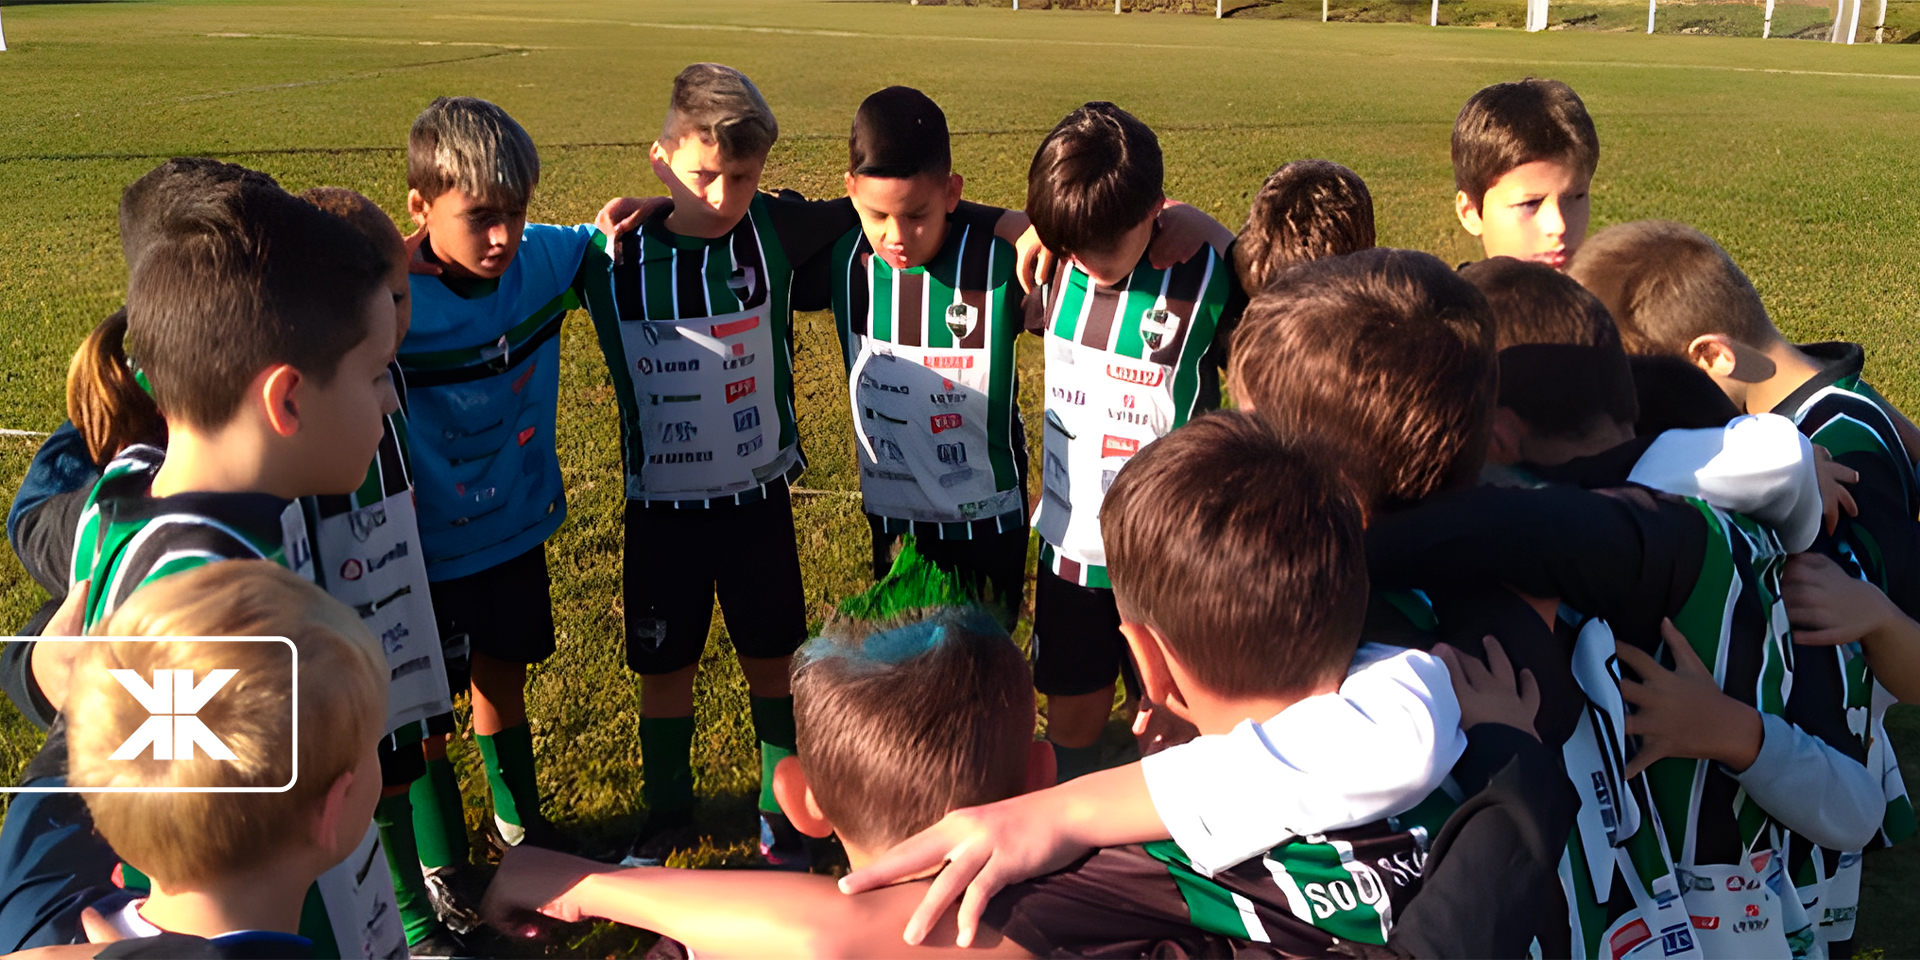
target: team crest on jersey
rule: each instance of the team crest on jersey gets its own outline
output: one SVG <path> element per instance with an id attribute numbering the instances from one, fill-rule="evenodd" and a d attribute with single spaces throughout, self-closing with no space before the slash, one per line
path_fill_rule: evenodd
<path id="1" fill-rule="evenodd" d="M 1140 330 L 1143 341 L 1151 349 L 1157 350 L 1177 332 L 1182 321 L 1181 317 L 1163 308 L 1147 308 L 1142 315 Z"/>
<path id="2" fill-rule="evenodd" d="M 384 525 L 387 519 L 384 504 L 376 504 L 351 512 L 348 516 L 350 531 L 357 541 L 364 543 L 374 530 Z"/>
<path id="3" fill-rule="evenodd" d="M 728 285 L 738 299 L 745 301 L 756 287 L 757 273 L 753 267 L 737 266 L 728 279 Z"/>
<path id="4" fill-rule="evenodd" d="M 979 320 L 979 312 L 976 307 L 963 303 L 953 303 L 946 308 L 943 320 L 955 339 L 964 339 L 972 334 L 977 328 Z"/>

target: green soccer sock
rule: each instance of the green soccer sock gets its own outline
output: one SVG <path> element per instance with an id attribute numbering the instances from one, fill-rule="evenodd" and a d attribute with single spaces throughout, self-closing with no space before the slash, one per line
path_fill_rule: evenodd
<path id="1" fill-rule="evenodd" d="M 695 727 L 694 716 L 679 717 L 643 717 L 640 724 L 641 756 L 643 767 L 642 798 L 650 813 L 661 812 L 682 813 L 691 811 L 693 804 L 693 777 L 691 767 L 691 750 Z"/>
<path id="2" fill-rule="evenodd" d="M 410 798 L 408 792 L 381 798 L 376 808 L 374 819 L 392 877 L 397 906 L 408 943 L 413 945 L 433 931 L 437 918 L 428 896 L 416 846 Z"/>
<path id="3" fill-rule="evenodd" d="M 530 726 L 524 722 L 491 735 L 476 735 L 492 794 L 492 804 L 495 814 L 507 824 L 523 827 L 540 816 Z"/>
<path id="4" fill-rule="evenodd" d="M 1057 783 L 1064 783 L 1102 768 L 1101 745 L 1097 742 L 1091 746 L 1078 748 L 1063 746 L 1054 742 L 1052 746 L 1055 755 L 1057 772 Z"/>
<path id="5" fill-rule="evenodd" d="M 794 754 L 796 741 L 792 697 L 754 697 L 750 698 L 750 713 L 759 742 L 761 761 L 761 778 L 759 808 L 762 812 L 779 813 L 780 808 L 773 791 L 774 771 L 780 760 Z"/>
<path id="6" fill-rule="evenodd" d="M 411 808 L 420 863 L 429 869 L 452 865 L 466 866 L 469 856 L 469 845 L 457 773 L 451 761 L 445 758 L 427 760 L 427 774 L 413 782 L 410 788 Z"/>

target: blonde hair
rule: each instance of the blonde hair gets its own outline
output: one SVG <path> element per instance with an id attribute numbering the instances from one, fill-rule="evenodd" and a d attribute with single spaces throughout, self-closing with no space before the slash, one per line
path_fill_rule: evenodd
<path id="1" fill-rule="evenodd" d="M 290 571 L 268 561 L 223 561 L 171 576 L 139 591 L 94 632 L 107 637 L 284 636 L 294 644 L 298 661 L 298 777 L 291 790 L 279 793 L 93 793 L 85 795 L 99 833 L 126 861 L 165 886 L 189 885 L 253 867 L 283 850 L 341 774 L 354 770 L 385 727 L 387 667 L 379 644 L 351 610 Z M 69 783 L 77 787 L 275 787 L 293 778 L 287 694 L 292 688 L 292 667 L 280 644 L 185 641 L 93 642 L 75 664 L 73 686 L 64 710 L 69 726 Z M 108 670 L 125 669 L 144 679 L 167 668 L 239 671 L 197 714 L 237 758 L 218 761 L 197 750 L 189 760 L 108 759 L 149 717 L 111 678 Z"/>
<path id="2" fill-rule="evenodd" d="M 496 207 L 524 211 L 540 178 L 540 165 L 535 145 L 525 129 L 495 103 L 472 97 L 441 97 L 434 100 L 414 121 L 408 139 L 407 185 L 430 202 L 449 189 L 457 189 Z"/>

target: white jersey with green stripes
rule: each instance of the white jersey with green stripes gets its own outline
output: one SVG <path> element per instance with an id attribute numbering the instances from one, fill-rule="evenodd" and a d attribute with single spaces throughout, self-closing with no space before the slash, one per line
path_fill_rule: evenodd
<path id="1" fill-rule="evenodd" d="M 1014 346 L 1022 325 L 1013 246 L 992 233 L 1000 209 L 986 208 L 986 215 L 950 216 L 946 239 L 939 253 L 926 265 L 897 270 L 875 255 L 862 229 L 851 230 L 833 248 L 833 306 L 848 376 L 865 511 L 885 520 L 908 521 L 915 534 L 964 539 L 982 522 L 997 532 L 1024 526 L 1025 505 L 1022 491 Z"/>
<path id="2" fill-rule="evenodd" d="M 1045 289 L 1046 396 L 1042 478 L 1043 496 L 1033 521 L 1042 538 L 1043 561 L 1062 578 L 1084 586 L 1109 587 L 1098 514 L 1108 486 L 1126 462 L 1146 446 L 1217 401 L 1217 375 L 1212 350 L 1232 286 L 1229 264 L 1209 247 L 1166 270 L 1155 269 L 1145 255 L 1132 274 L 1115 287 L 1101 287 L 1071 262 L 1062 266 L 1059 277 Z"/>

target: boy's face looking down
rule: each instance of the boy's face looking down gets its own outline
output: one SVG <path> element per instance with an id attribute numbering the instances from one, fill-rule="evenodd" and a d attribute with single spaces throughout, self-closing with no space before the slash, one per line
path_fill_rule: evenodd
<path id="1" fill-rule="evenodd" d="M 653 170 L 669 191 L 675 205 L 668 219 L 668 228 L 679 235 L 708 239 L 719 238 L 734 228 L 746 214 L 758 187 L 766 159 L 765 152 L 749 157 L 726 158 L 718 145 L 692 132 L 671 142 L 658 140 L 649 151 Z"/>
<path id="2" fill-rule="evenodd" d="M 1127 279 L 1137 266 L 1151 243 L 1160 210 L 1165 206 L 1163 199 L 1147 217 L 1120 235 L 1112 247 L 1096 251 L 1061 251 L 1101 287 L 1112 287 Z"/>
<path id="3" fill-rule="evenodd" d="M 937 256 L 946 238 L 947 215 L 955 211 L 962 196 L 963 178 L 951 172 L 900 178 L 846 174 L 847 192 L 861 219 L 862 228 L 876 255 L 896 270 L 924 266 Z"/>
<path id="4" fill-rule="evenodd" d="M 1490 185 L 1478 203 L 1464 191 L 1456 193 L 1456 213 L 1464 228 L 1482 241 L 1485 257 L 1506 256 L 1539 263 L 1561 271 L 1585 238 L 1590 216 L 1590 174 L 1563 160 L 1536 160 L 1513 168 Z"/>
<path id="5" fill-rule="evenodd" d="M 526 210 L 504 208 L 456 188 L 450 188 L 429 200 L 417 190 L 409 190 L 408 207 L 413 221 L 426 230 L 431 249 L 449 275 L 462 278 L 497 279 L 505 273 L 514 258 L 527 222 Z"/>

